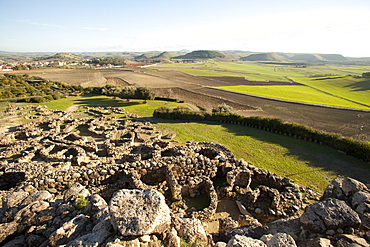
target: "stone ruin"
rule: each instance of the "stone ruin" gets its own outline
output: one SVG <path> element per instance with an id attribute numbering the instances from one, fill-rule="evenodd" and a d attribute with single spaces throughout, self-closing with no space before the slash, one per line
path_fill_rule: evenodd
<path id="1" fill-rule="evenodd" d="M 20 126 L 14 131 L 2 135 L 0 142 L 0 185 L 2 204 L 0 211 L 0 243 L 4 246 L 178 246 L 268 246 L 349 246 L 369 246 L 370 236 L 370 190 L 365 184 L 350 178 L 336 178 L 321 197 L 309 189 L 301 188 L 292 181 L 237 159 L 226 147 L 215 143 L 195 142 L 179 143 L 173 140 L 174 133 L 163 133 L 149 122 L 143 122 L 119 108 L 87 107 L 73 112 L 54 111 L 40 106 L 23 108 L 9 107 L 5 114 L 23 114 L 31 111 L 34 120 Z M 237 219 L 231 217 L 217 218 L 220 200 L 226 200 L 235 204 L 239 215 Z M 217 223 L 217 231 L 208 232 L 208 224 Z M 120 118 L 110 117 L 114 114 L 120 114 Z"/>

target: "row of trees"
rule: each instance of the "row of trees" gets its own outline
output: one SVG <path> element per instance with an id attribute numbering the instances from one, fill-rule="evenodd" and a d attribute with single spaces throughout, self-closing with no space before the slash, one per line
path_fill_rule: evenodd
<path id="1" fill-rule="evenodd" d="M 307 140 L 315 141 L 323 144 L 335 149 L 340 150 L 350 155 L 363 160 L 366 162 L 369 161 L 370 151 L 370 143 L 368 142 L 354 140 L 353 138 L 348 137 L 344 137 L 336 133 L 330 133 L 315 129 L 307 126 L 294 123 L 285 122 L 282 120 L 277 118 L 255 117 L 246 117 L 230 112 L 216 112 L 210 113 L 203 111 L 193 111 L 184 107 L 171 108 L 161 107 L 154 111 L 153 116 L 157 118 L 201 121 L 206 120 L 231 123 L 249 126 L 287 135 L 294 136 Z"/>
<path id="2" fill-rule="evenodd" d="M 96 58 L 92 59 L 91 62 L 89 62 L 95 65 L 104 65 L 108 64 L 117 65 L 125 65 L 126 63 L 124 59 L 118 58 Z"/>
<path id="3" fill-rule="evenodd" d="M 117 97 L 122 99 L 126 99 L 128 101 L 131 99 L 142 99 L 146 101 L 147 100 L 152 100 L 155 98 L 155 94 L 150 88 L 144 87 L 138 87 L 130 86 L 124 87 L 109 85 L 107 85 L 103 87 L 94 87 L 87 90 L 93 93 L 110 96 Z"/>
<path id="4" fill-rule="evenodd" d="M 97 94 L 117 97 L 128 100 L 133 99 L 153 100 L 155 96 L 154 92 L 149 88 L 145 87 L 137 87 L 132 86 L 124 87 L 109 85 L 102 87 L 85 88 L 79 85 L 71 85 L 61 82 L 53 81 L 49 81 L 42 78 L 30 76 L 26 74 L 22 75 L 4 74 L 4 76 L 0 76 L 0 99 L 6 100 L 10 100 L 14 102 L 20 101 L 33 102 L 42 102 L 55 99 L 69 95 L 74 95 L 82 93 L 87 93 L 91 92 Z"/>
<path id="5" fill-rule="evenodd" d="M 23 75 L 5 74 L 2 76 L 0 76 L 0 99 L 13 99 L 17 98 L 16 102 L 17 101 L 26 101 L 32 99 L 33 103 L 37 100 L 42 100 L 42 98 L 46 100 L 50 98 L 52 99 L 56 99 L 69 94 L 74 94 L 82 92 L 84 90 L 81 86 L 69 85 L 65 83 L 45 80 L 41 78 L 30 76 L 26 74 Z M 52 96 L 50 97 L 43 97 L 45 96 Z"/>

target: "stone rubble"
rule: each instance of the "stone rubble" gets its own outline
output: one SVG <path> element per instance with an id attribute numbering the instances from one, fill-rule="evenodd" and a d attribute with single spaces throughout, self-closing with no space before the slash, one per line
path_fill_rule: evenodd
<path id="1" fill-rule="evenodd" d="M 43 106 L 10 107 L 4 113 L 10 115 L 21 115 L 28 111 L 33 120 L 20 126 L 13 132 L 5 133 L 0 136 L 0 198 L 2 202 L 0 210 L 0 245 L 7 246 L 181 246 L 185 244 L 195 246 L 346 246 L 353 244 L 360 246 L 369 246 L 370 236 L 370 189 L 364 184 L 351 178 L 335 178 L 327 188 L 321 198 L 311 190 L 299 187 L 292 181 L 237 159 L 227 148 L 219 144 L 202 142 L 189 142 L 183 145 L 172 140 L 174 133 L 161 133 L 151 122 L 141 122 L 121 109 L 110 107 L 86 107 L 79 111 L 69 112 L 50 110 Z M 210 234 L 205 224 L 214 220 L 220 199 L 234 200 L 240 211 L 239 220 L 224 218 L 219 220 L 219 232 Z M 307 206 L 307 200 L 317 200 L 312 204 Z M 123 117 L 117 118 L 110 116 L 118 114 Z"/>

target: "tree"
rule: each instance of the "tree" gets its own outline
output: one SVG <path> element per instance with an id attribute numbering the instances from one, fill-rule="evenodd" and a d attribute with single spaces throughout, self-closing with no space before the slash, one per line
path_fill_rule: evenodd
<path id="1" fill-rule="evenodd" d="M 364 72 L 362 75 L 362 77 L 366 78 L 370 78 L 370 72 Z"/>
<path id="2" fill-rule="evenodd" d="M 147 100 L 153 100 L 155 98 L 155 94 L 154 93 L 150 88 L 144 87 L 140 87 L 136 89 L 136 98 L 141 99 L 145 100 L 144 101 L 145 104 Z"/>
<path id="3" fill-rule="evenodd" d="M 130 98 L 131 99 L 135 98 L 136 90 L 136 88 L 132 86 L 127 86 L 129 87 L 124 87 L 121 92 L 118 96 L 119 97 L 123 99 L 126 99 L 128 102 Z"/>

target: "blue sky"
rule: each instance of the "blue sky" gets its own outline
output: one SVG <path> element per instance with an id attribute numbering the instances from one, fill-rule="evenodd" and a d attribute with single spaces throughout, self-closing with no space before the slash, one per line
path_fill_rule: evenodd
<path id="1" fill-rule="evenodd" d="M 0 0 L 0 50 L 22 52 L 72 52 L 95 51 L 165 51 L 210 49 L 217 50 L 240 50 L 262 52 L 338 53 L 347 56 L 370 56 L 369 42 L 370 36 L 370 0 L 365 0 L 282 0 L 278 1 L 274 0 L 189 0 L 185 1 L 161 0 L 154 1 L 144 0 L 139 1 L 113 0 L 100 1 L 90 0 L 35 0 L 31 1 L 17 0 Z"/>

